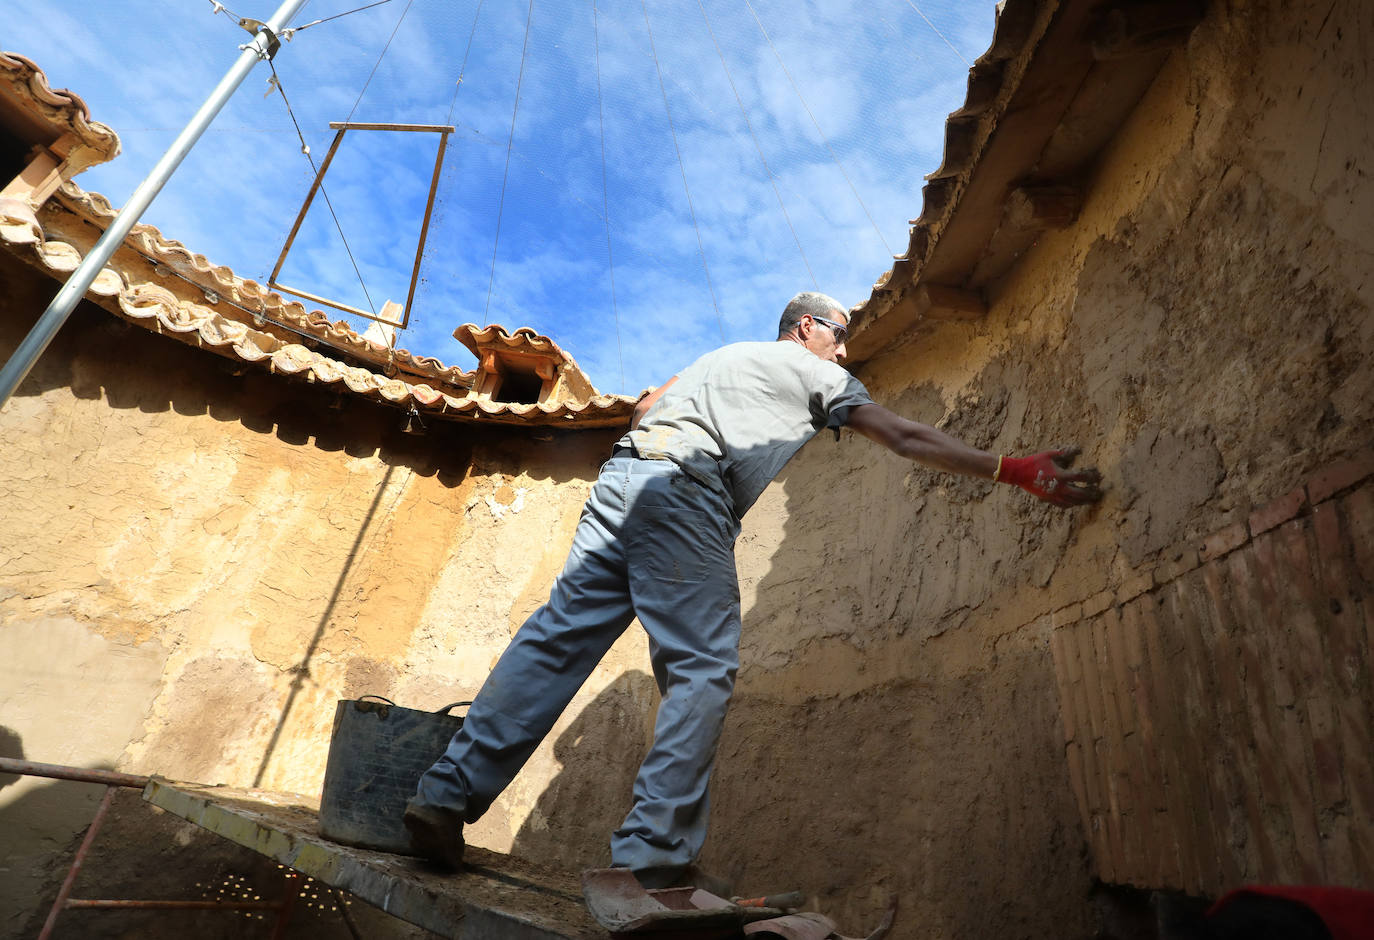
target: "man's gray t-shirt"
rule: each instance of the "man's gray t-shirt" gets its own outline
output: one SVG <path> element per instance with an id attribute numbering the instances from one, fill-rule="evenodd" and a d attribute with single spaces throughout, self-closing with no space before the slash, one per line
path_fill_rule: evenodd
<path id="1" fill-rule="evenodd" d="M 767 485 L 801 446 L 823 428 L 844 426 L 851 408 L 873 402 L 863 384 L 837 364 L 820 358 L 798 343 L 787 341 L 734 343 L 704 355 L 683 371 L 647 413 L 638 428 L 627 433 L 619 443 L 633 446 L 642 458 L 672 460 L 704 484 L 725 491 L 732 499 L 736 517 L 742 517 Z"/>

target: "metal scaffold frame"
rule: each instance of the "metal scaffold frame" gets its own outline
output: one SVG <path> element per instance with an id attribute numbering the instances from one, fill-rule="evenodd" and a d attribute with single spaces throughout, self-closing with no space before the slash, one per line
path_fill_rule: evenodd
<path id="1" fill-rule="evenodd" d="M 117 791 L 121 788 L 145 789 L 151 777 L 111 771 L 87 769 L 0 757 L 0 773 L 34 776 L 70 781 L 103 784 L 106 788 L 93 818 L 78 848 L 37 940 L 49 940 L 63 911 L 75 909 L 126 910 L 211 910 L 276 912 L 271 938 L 278 940 L 284 936 L 298 898 L 303 880 L 299 873 L 287 869 L 284 878 L 285 893 L 279 901 L 152 900 L 144 899 L 80 899 L 71 897 L 72 890 L 110 809 Z"/>

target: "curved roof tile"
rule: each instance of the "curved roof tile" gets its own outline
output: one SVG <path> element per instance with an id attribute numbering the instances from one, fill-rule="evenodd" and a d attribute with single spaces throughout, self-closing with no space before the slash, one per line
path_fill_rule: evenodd
<path id="1" fill-rule="evenodd" d="M 70 131 L 77 139 L 67 158 L 71 174 L 113 159 L 120 151 L 119 139 L 113 130 L 103 123 L 91 121 L 88 106 L 80 97 L 64 89 L 52 89 L 45 74 L 31 59 L 16 53 L 0 51 L 0 82 L 20 100 L 22 106 L 54 126 Z"/>

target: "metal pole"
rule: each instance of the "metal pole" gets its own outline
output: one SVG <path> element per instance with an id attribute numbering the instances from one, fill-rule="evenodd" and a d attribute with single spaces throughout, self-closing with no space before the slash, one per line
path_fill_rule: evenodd
<path id="1" fill-rule="evenodd" d="M 41 763 L 20 759 L 0 757 L 0 773 L 37 776 L 74 781 L 96 783 L 112 786 L 120 786 L 142 789 L 149 781 L 149 776 L 128 774 L 115 771 L 97 770 L 60 765 Z"/>
<path id="2" fill-rule="evenodd" d="M 145 179 L 57 294 L 42 316 L 0 371 L 0 409 L 5 404 L 58 332 L 105 264 L 193 146 L 259 60 L 268 59 L 274 53 L 286 21 L 297 13 L 308 0 L 285 0 L 272 17 L 259 28 L 252 42 L 241 47 L 244 51 L 164 155 Z"/>
<path id="3" fill-rule="evenodd" d="M 110 784 L 106 789 L 93 820 L 86 833 L 40 934 L 38 940 L 49 940 L 59 915 L 65 907 L 75 881 L 105 817 L 113 801 L 118 785 Z"/>

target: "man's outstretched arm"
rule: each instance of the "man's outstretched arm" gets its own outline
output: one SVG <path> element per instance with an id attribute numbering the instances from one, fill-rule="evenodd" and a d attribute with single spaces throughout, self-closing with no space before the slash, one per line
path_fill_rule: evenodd
<path id="1" fill-rule="evenodd" d="M 1019 486 L 1044 501 L 1063 506 L 1072 506 L 1096 501 L 1101 498 L 1100 475 L 1095 468 L 1070 469 L 1070 465 L 1080 450 L 1075 447 L 1041 453 L 1022 458 L 1001 456 L 977 449 L 931 426 L 907 419 L 877 404 L 864 404 L 851 409 L 846 425 L 901 456 L 933 468 L 962 475 L 980 477 Z"/>

